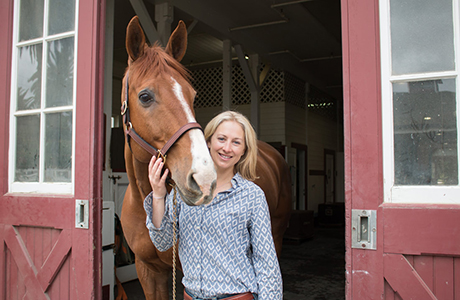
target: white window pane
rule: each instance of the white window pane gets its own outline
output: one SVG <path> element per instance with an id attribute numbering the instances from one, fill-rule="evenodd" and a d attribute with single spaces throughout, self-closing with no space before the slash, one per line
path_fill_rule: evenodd
<path id="1" fill-rule="evenodd" d="M 45 182 L 71 182 L 71 171 L 72 159 L 71 155 L 72 151 L 72 112 L 68 112 L 48 114 L 46 115 L 45 144 Z"/>
<path id="2" fill-rule="evenodd" d="M 44 36 L 43 35 L 43 20 L 44 4 L 44 0 L 21 0 L 20 5 L 20 10 L 19 33 L 19 41 L 24 41 Z"/>
<path id="3" fill-rule="evenodd" d="M 423 81 L 399 83 L 393 83 L 394 140 L 395 185 L 458 185 L 457 133 L 456 110 L 456 88 L 454 79 Z"/>
<path id="4" fill-rule="evenodd" d="M 73 91 L 74 57 L 74 37 L 64 39 L 56 40 L 49 43 L 47 68 L 46 89 L 46 107 L 53 107 L 71 105 L 73 101 Z"/>
<path id="5" fill-rule="evenodd" d="M 20 182 L 38 182 L 39 178 L 39 155 L 40 133 L 40 119 L 39 115 L 33 115 L 31 116 L 17 117 L 16 134 L 16 158 L 15 181 Z"/>
<path id="6" fill-rule="evenodd" d="M 40 108 L 41 96 L 42 49 L 42 44 L 22 47 L 18 48 L 17 89 L 17 110 L 25 110 Z"/>
<path id="7" fill-rule="evenodd" d="M 392 74 L 395 75 L 430 72 L 454 70 L 453 18 L 452 7 L 452 0 L 390 0 L 390 7 L 391 37 Z"/>
<path id="8" fill-rule="evenodd" d="M 69 31 L 73 31 L 75 26 L 75 0 L 50 0 L 49 17 L 49 25 L 48 34 L 51 35 L 55 34 Z"/>

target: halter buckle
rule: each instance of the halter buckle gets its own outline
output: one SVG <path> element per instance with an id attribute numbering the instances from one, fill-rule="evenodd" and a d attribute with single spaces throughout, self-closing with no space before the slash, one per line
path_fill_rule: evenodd
<path id="1" fill-rule="evenodd" d="M 126 100 L 125 100 L 122 105 L 121 110 L 121 114 L 122 116 L 125 115 L 126 112 L 128 107 L 127 102 Z"/>
<path id="2" fill-rule="evenodd" d="M 166 161 L 167 155 L 165 155 L 160 151 L 162 150 L 158 150 L 157 159 L 160 158 L 162 158 L 164 164 L 166 164 Z"/>

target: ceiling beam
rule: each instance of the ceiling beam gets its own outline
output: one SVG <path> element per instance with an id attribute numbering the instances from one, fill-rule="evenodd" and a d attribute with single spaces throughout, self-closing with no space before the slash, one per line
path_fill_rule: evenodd
<path id="1" fill-rule="evenodd" d="M 251 96 L 251 114 L 250 112 L 251 119 L 251 123 L 253 126 L 256 133 L 261 133 L 259 132 L 260 124 L 260 111 L 259 107 L 260 89 L 259 78 L 258 74 L 253 74 L 253 73 L 249 65 L 241 45 L 235 45 L 234 48 L 237 54 L 240 65 L 244 74 L 250 90 Z M 256 72 L 258 68 L 258 54 L 253 55 L 253 57 L 256 61 L 252 66 Z"/>
<path id="2" fill-rule="evenodd" d="M 275 8 L 285 6 L 297 4 L 307 2 L 314 1 L 316 0 L 300 0 L 296 1 L 293 1 L 282 3 L 275 4 L 271 5 L 271 8 Z"/>
<path id="3" fill-rule="evenodd" d="M 152 44 L 156 41 L 160 39 L 159 35 L 153 22 L 143 1 L 141 0 L 130 0 L 130 2 L 136 14 L 139 18 L 140 22 L 150 44 Z"/>
<path id="4" fill-rule="evenodd" d="M 171 34 L 171 25 L 173 21 L 174 16 L 174 12 L 173 7 L 169 2 L 163 2 L 165 3 L 155 4 L 155 20 L 157 23 L 157 32 L 159 36 L 159 40 L 162 46 L 166 47 L 168 41 Z"/>
<path id="5" fill-rule="evenodd" d="M 231 28 L 229 28 L 229 32 L 234 31 L 246 29 L 250 29 L 260 27 L 274 25 L 285 23 L 286 23 L 290 20 L 286 19 L 283 19 L 285 20 L 281 20 L 269 22 L 255 24 L 242 26 Z"/>
<path id="6" fill-rule="evenodd" d="M 189 35 L 197 24 L 198 22 L 195 18 L 190 25 L 187 25 L 187 32 Z"/>
<path id="7" fill-rule="evenodd" d="M 282 51 L 270 52 L 269 55 L 288 54 L 289 54 L 295 58 L 300 62 L 321 61 L 319 60 L 322 60 L 339 59 L 343 57 L 340 55 L 335 55 L 321 57 L 311 58 L 302 59 L 300 58 L 295 54 L 289 50 L 280 50 Z"/>

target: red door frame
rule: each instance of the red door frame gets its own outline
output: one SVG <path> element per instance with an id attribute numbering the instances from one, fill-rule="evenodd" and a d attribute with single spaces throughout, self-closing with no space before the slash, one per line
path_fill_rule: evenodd
<path id="1" fill-rule="evenodd" d="M 101 299 L 101 274 L 102 252 L 101 245 L 102 203 L 103 123 L 103 68 L 105 9 L 105 1 L 91 0 L 80 0 L 79 4 L 77 64 L 77 79 L 75 161 L 75 194 L 70 196 L 48 195 L 25 195 L 8 193 L 8 162 L 11 73 L 13 13 L 14 0 L 7 0 L 0 3 L 0 39 L 4 42 L 0 44 L 0 90 L 0 107 L 2 123 L 2 135 L 0 139 L 0 240 L 3 246 L 0 256 L 0 299 L 4 299 L 6 292 L 6 285 L 5 260 L 6 240 L 11 237 L 11 225 L 54 227 L 68 233 L 61 236 L 55 253 L 59 256 L 71 255 L 70 265 L 72 276 L 69 280 L 70 299 Z M 34 274 L 29 272 L 24 281 L 30 289 L 46 286 L 55 276 L 55 270 L 60 265 L 48 264 L 49 269 L 43 270 L 34 278 Z M 89 200 L 89 229 L 75 229 L 75 199 Z M 63 246 L 67 242 L 71 243 L 71 250 Z M 31 266 L 23 266 L 23 270 L 27 270 Z"/>
<path id="2" fill-rule="evenodd" d="M 343 65 L 344 107 L 344 132 L 346 223 L 346 299 L 382 299 L 383 289 L 382 277 L 383 269 L 383 248 L 382 240 L 377 237 L 377 250 L 351 249 L 351 209 L 376 210 L 383 201 L 383 181 L 382 158 L 380 88 L 380 65 L 378 0 L 342 0 L 342 34 Z M 378 211 L 377 218 L 377 232 L 382 230 L 380 215 Z"/>
<path id="3" fill-rule="evenodd" d="M 4 42 L 0 44 L 0 62 L 3 62 L 0 66 L 0 89 L 1 93 L 0 98 L 0 111 L 3 113 L 0 118 L 2 123 L 1 128 L 4 128 L 4 133 L 8 132 L 9 126 L 9 106 L 11 79 L 12 36 L 13 20 L 13 0 L 8 1 L 0 1 L 0 21 L 2 25 L 0 27 L 0 39 Z M 3 134 L 3 138 L 0 138 L 0 161 L 2 161 L 0 169 L 0 192 L 2 195 L 6 193 L 8 189 L 8 153 L 7 149 L 9 144 L 8 139 L 8 134 Z M 0 258 L 0 299 L 5 299 L 6 291 L 6 278 L 4 252 L 4 223 L 2 214 L 3 208 L 0 212 L 0 240 L 2 243 Z"/>
<path id="4" fill-rule="evenodd" d="M 379 0 L 342 0 L 342 22 L 344 109 L 345 186 L 346 208 L 346 299 L 460 299 L 460 221 L 460 205 L 412 204 L 401 204 L 383 203 L 383 188 L 382 119 L 381 101 L 392 101 L 381 97 L 379 14 Z M 352 209 L 377 210 L 377 250 L 367 250 L 351 248 L 351 223 Z M 439 199 L 432 199 L 435 204 Z"/>

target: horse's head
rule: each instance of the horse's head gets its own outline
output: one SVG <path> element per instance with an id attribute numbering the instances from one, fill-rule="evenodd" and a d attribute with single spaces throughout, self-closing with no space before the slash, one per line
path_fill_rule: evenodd
<path id="1" fill-rule="evenodd" d="M 165 50 L 157 44 L 151 47 L 146 44 L 144 33 L 136 16 L 130 22 L 127 28 L 126 47 L 129 56 L 128 67 L 123 80 L 122 105 L 126 138 L 134 157 L 141 162 L 148 163 L 152 155 L 149 146 L 158 149 L 166 149 L 166 167 L 171 171 L 171 176 L 184 200 L 188 205 L 199 205 L 211 202 L 216 179 L 216 173 L 202 131 L 196 126 L 193 107 L 193 103 L 196 93 L 191 85 L 188 71 L 179 63 L 186 51 L 187 35 L 185 24 L 181 21 L 171 36 Z M 189 122 L 193 125 L 183 130 Z M 177 138 L 178 130 L 182 134 Z M 172 144 L 171 148 L 164 146 Z"/>

